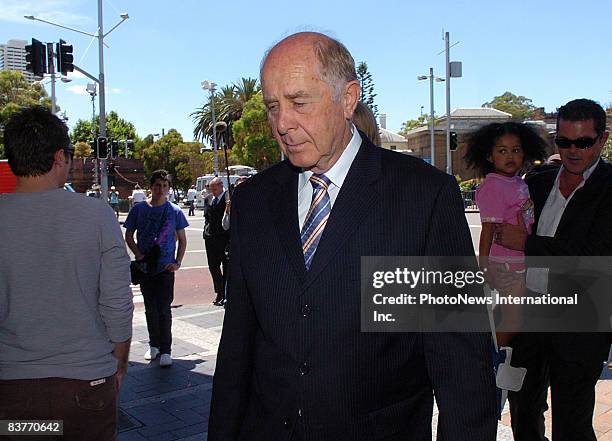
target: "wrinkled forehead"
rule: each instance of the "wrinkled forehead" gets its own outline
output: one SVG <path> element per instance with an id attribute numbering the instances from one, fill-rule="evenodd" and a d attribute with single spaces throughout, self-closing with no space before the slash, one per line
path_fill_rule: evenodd
<path id="1" fill-rule="evenodd" d="M 289 77 L 305 76 L 303 75 L 314 76 L 320 79 L 321 75 L 320 63 L 316 55 L 313 43 L 296 41 L 287 41 L 280 43 L 270 50 L 263 62 L 260 75 L 261 83 L 264 90 L 271 79 L 277 79 L 278 75 Z"/>

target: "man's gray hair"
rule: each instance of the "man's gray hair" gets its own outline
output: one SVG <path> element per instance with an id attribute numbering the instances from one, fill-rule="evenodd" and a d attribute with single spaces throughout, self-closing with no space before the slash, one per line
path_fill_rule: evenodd
<path id="1" fill-rule="evenodd" d="M 348 82 L 357 80 L 357 76 L 354 59 L 346 47 L 339 41 L 321 33 L 305 32 L 294 34 L 282 40 L 266 52 L 262 60 L 260 67 L 260 81 L 263 85 L 263 68 L 268 57 L 272 50 L 285 40 L 294 38 L 302 34 L 311 34 L 315 37 L 313 43 L 313 48 L 316 57 L 319 63 L 319 70 L 321 79 L 327 83 L 333 90 L 333 97 L 336 102 L 339 99 L 343 88 Z"/>

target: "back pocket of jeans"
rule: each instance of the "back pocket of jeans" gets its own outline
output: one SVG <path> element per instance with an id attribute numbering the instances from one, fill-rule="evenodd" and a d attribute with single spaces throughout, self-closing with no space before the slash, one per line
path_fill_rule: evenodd
<path id="1" fill-rule="evenodd" d="M 75 396 L 76 405 L 83 410 L 96 411 L 102 411 L 114 404 L 117 398 L 117 395 L 115 383 L 115 376 L 106 379 L 106 381 L 102 384 L 91 386 L 89 383 L 77 392 Z"/>

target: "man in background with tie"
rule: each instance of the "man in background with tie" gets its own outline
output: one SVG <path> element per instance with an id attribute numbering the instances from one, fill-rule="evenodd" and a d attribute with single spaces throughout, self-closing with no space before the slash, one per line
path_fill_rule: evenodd
<path id="1" fill-rule="evenodd" d="M 284 38 L 266 54 L 260 71 L 263 95 L 272 132 L 288 159 L 252 177 L 238 188 L 232 201 L 229 297 L 215 372 L 208 437 L 208 441 L 267 440 L 363 441 L 368 440 L 430 440 L 434 392 L 439 410 L 438 440 L 493 441 L 496 435 L 495 399 L 490 337 L 480 334 L 362 333 L 360 326 L 360 265 L 362 256 L 474 256 L 473 248 L 456 180 L 418 159 L 376 147 L 350 122 L 361 93 L 353 58 L 343 44 L 319 33 L 303 32 Z"/>
<path id="2" fill-rule="evenodd" d="M 203 235 L 209 268 L 213 281 L 216 297 L 213 303 L 220 306 L 223 305 L 224 300 L 227 262 L 226 249 L 229 238 L 229 232 L 222 228 L 222 221 L 226 205 L 223 181 L 220 178 L 216 177 L 209 182 L 209 189 L 213 198 L 207 198 L 205 202 L 204 213 L 205 223 Z"/>

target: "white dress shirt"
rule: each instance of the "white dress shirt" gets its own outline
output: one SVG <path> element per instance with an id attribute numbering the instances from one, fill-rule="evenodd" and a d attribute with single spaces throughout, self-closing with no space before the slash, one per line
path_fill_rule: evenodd
<path id="1" fill-rule="evenodd" d="M 332 210 L 343 183 L 362 143 L 362 140 L 355 126 L 351 123 L 352 138 L 336 163 L 324 174 L 331 182 L 328 191 Z M 307 215 L 311 205 L 314 190 L 309 180 L 314 172 L 306 170 L 300 173 L 297 190 L 298 192 L 298 215 L 300 231 L 302 230 Z"/>

